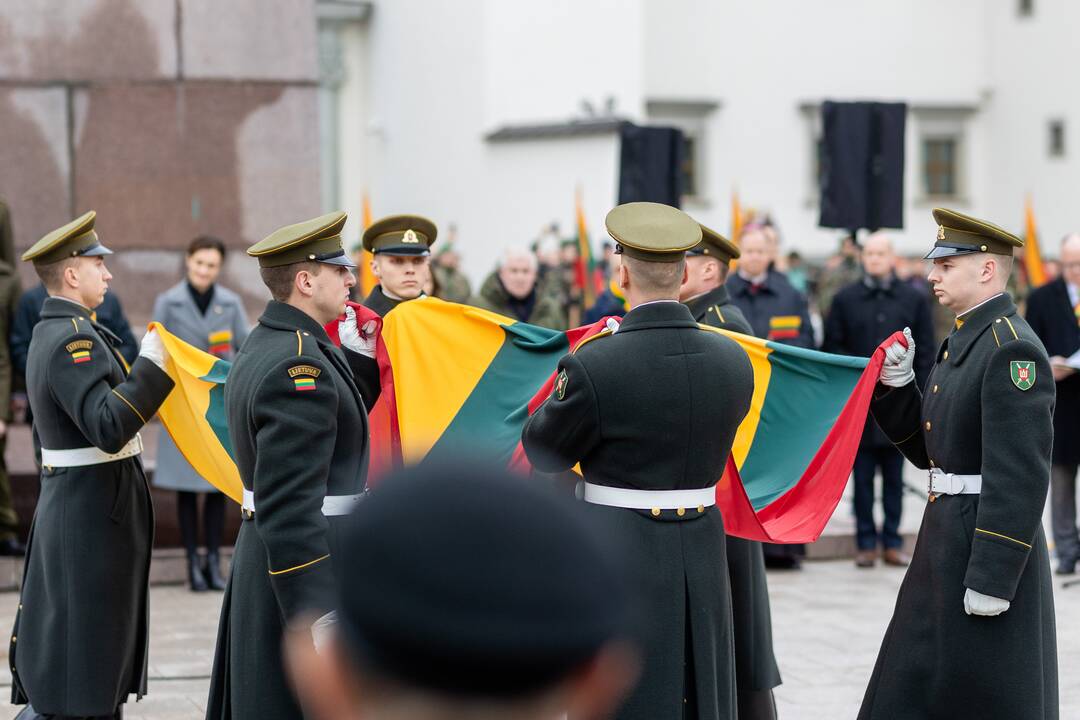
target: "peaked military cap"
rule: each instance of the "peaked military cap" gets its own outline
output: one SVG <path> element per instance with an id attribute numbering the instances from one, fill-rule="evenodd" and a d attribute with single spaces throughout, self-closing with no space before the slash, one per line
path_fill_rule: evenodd
<path id="1" fill-rule="evenodd" d="M 351 267 L 356 267 L 345 253 L 342 245 L 341 232 L 347 218 L 346 213 L 338 211 L 299 223 L 280 228 L 262 240 L 247 249 L 248 255 L 258 258 L 261 267 L 277 267 L 307 261 Z"/>
<path id="2" fill-rule="evenodd" d="M 686 252 L 700 243 L 702 239 L 702 230 L 700 225 L 684 212 L 671 206 L 653 202 L 634 202 L 617 206 L 604 218 L 607 231 L 615 241 L 615 254 L 624 254 L 640 260 L 655 262 L 676 262 L 684 257 Z"/>
<path id="3" fill-rule="evenodd" d="M 618 547 L 581 505 L 539 483 L 530 483 L 498 466 L 442 460 L 408 468 L 378 485 L 350 517 L 342 539 L 350 560 L 338 567 L 338 619 L 344 649 L 358 667 L 414 687 L 463 697 L 519 697 L 546 690 L 584 665 L 608 642 L 631 633 L 635 609 Z"/>
<path id="4" fill-rule="evenodd" d="M 100 243 L 94 228 L 96 212 L 91 210 L 78 218 L 51 232 L 40 239 L 22 255 L 22 261 L 31 261 L 37 265 L 51 264 L 70 257 L 85 256 L 100 256 L 112 254 L 112 251 Z"/>
<path id="5" fill-rule="evenodd" d="M 723 262 L 729 262 L 740 257 L 741 253 L 737 246 L 719 233 L 699 223 L 702 233 L 702 241 L 696 246 L 687 252 L 691 255 L 703 255 L 717 258 Z"/>
<path id="6" fill-rule="evenodd" d="M 363 235 L 363 248 L 374 254 L 399 255 L 428 255 L 437 235 L 437 227 L 431 220 L 417 215 L 395 215 L 381 218 L 366 229 Z"/>
<path id="7" fill-rule="evenodd" d="M 923 259 L 932 259 L 976 253 L 989 253 L 1012 256 L 1014 248 L 1024 246 L 1023 239 L 993 224 L 949 209 L 935 208 L 932 213 L 938 227 L 935 246 Z"/>

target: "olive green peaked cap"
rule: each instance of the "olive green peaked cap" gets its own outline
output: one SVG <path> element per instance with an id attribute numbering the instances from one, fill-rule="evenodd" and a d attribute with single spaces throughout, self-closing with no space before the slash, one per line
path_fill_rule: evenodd
<path id="1" fill-rule="evenodd" d="M 113 254 L 110 250 L 100 243 L 94 228 L 96 212 L 91 210 L 78 218 L 51 232 L 40 239 L 22 255 L 22 261 L 30 261 L 37 265 L 51 264 L 70 257 L 85 256 L 99 256 Z"/>
<path id="2" fill-rule="evenodd" d="M 934 247 L 923 259 L 932 259 L 983 252 L 1004 255 L 1012 255 L 1015 247 L 1023 247 L 1024 243 L 1023 239 L 993 224 L 949 209 L 935 208 L 932 212 L 935 221 L 938 225 L 936 240 Z"/>
<path id="3" fill-rule="evenodd" d="M 703 255 L 716 258 L 723 262 L 729 262 L 740 257 L 741 253 L 737 246 L 721 234 L 699 223 L 702 233 L 702 241 L 687 253 L 691 255 Z"/>
<path id="4" fill-rule="evenodd" d="M 365 230 L 362 241 L 364 249 L 375 254 L 398 255 L 428 255 L 437 235 L 437 228 L 434 222 L 422 216 L 405 214 L 384 217 L 375 222 Z"/>
<path id="5" fill-rule="evenodd" d="M 622 254 L 641 260 L 653 262 L 676 262 L 686 256 L 685 252 L 697 246 L 702 241 L 702 230 L 700 225 L 684 212 L 671 206 L 653 202 L 634 202 L 617 206 L 609 212 L 605 219 L 606 230 L 616 242 L 615 253 Z"/>
<path id="6" fill-rule="evenodd" d="M 346 213 L 338 211 L 299 223 L 280 228 L 267 237 L 247 249 L 248 255 L 258 258 L 261 267 L 277 267 L 307 261 L 355 267 L 346 255 L 342 246 L 341 233 L 347 218 Z"/>

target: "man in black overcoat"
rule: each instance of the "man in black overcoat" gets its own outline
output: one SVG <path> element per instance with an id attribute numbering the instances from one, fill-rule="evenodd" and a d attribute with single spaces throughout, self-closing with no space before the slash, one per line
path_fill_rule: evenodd
<path id="1" fill-rule="evenodd" d="M 1076 476 L 1080 460 L 1080 376 L 1066 360 L 1080 349 L 1080 235 L 1072 234 L 1062 239 L 1060 255 L 1063 275 L 1031 292 L 1027 300 L 1026 320 L 1047 349 L 1057 390 L 1057 398 L 1054 414 L 1054 439 L 1051 472 L 1051 524 L 1060 575 L 1074 574 L 1080 554 L 1080 537 L 1077 526 Z"/>
<path id="2" fill-rule="evenodd" d="M 350 561 L 337 545 L 343 521 L 365 494 L 369 453 L 367 411 L 377 395 L 378 373 L 371 327 L 358 328 L 353 310 L 344 311 L 349 289 L 354 285 L 353 266 L 343 251 L 340 234 L 347 216 L 340 211 L 280 229 L 247 250 L 259 260 L 261 275 L 273 298 L 237 355 L 226 384 L 225 399 L 230 438 L 243 486 L 242 519 L 222 608 L 207 713 L 208 720 L 297 720 L 303 717 L 285 675 L 281 657 L 285 625 L 306 617 L 318 618 L 311 626 L 312 640 L 317 647 L 335 622 L 333 565 Z M 345 312 L 346 319 L 338 324 L 342 347 L 334 347 L 323 327 Z"/>
<path id="3" fill-rule="evenodd" d="M 540 472 L 563 472 L 580 463 L 585 482 L 583 496 L 595 516 L 626 539 L 625 556 L 634 568 L 643 609 L 641 628 L 645 659 L 641 681 L 616 716 L 621 719 L 692 718 L 736 718 L 737 709 L 730 584 L 727 570 L 723 520 L 715 505 L 715 486 L 723 472 L 737 428 L 749 410 L 754 378 L 749 358 L 737 343 L 720 333 L 700 327 L 678 297 L 685 274 L 684 253 L 702 240 L 700 226 L 676 208 L 652 203 L 630 203 L 613 209 L 605 222 L 624 259 L 618 277 L 632 307 L 616 331 L 598 334 L 561 360 L 552 394 L 527 421 L 521 439 L 529 459 Z"/>
<path id="4" fill-rule="evenodd" d="M 917 386 L 913 369 L 916 346 L 906 329 L 906 342 L 889 346 L 871 408 L 882 429 L 912 463 L 928 472 L 928 499 L 918 539 L 858 717 L 862 720 L 924 720 L 928 718 L 978 718 L 982 720 L 1056 720 L 1058 716 L 1058 680 L 1052 579 L 1041 519 L 1050 479 L 1054 383 L 1046 351 L 1005 290 L 1014 251 L 1024 241 L 997 226 L 950 210 L 934 209 L 938 241 L 927 257 L 935 262 L 928 278 L 940 302 L 956 315 L 954 330 L 940 347 L 923 392 Z"/>
<path id="5" fill-rule="evenodd" d="M 21 717 L 119 717 L 129 694 L 146 694 L 148 631 L 148 581 L 154 525 L 150 494 L 140 458 L 142 443 L 138 432 L 170 393 L 174 383 L 164 370 L 167 354 L 157 333 L 149 332 L 131 369 L 119 353 L 120 339 L 97 323 L 92 309 L 102 302 L 112 277 L 103 260 L 111 251 L 99 242 L 94 226 L 96 214 L 91 211 L 42 238 L 22 256 L 32 263 L 48 292 L 28 350 L 27 392 L 35 413 L 33 429 L 41 448 L 41 489 L 30 536 L 20 603 L 10 641 L 13 703 L 29 703 Z"/>
<path id="6" fill-rule="evenodd" d="M 732 595 L 733 622 L 735 630 L 735 654 L 738 702 L 738 717 L 742 720 L 773 720 L 777 714 L 772 690 L 782 682 L 773 649 L 771 615 L 765 566 L 761 543 L 730 536 L 725 540 Z M 702 224 L 702 242 L 687 253 L 687 279 L 680 290 L 680 299 L 689 308 L 697 323 L 753 336 L 753 331 L 740 310 L 731 301 L 724 283 L 731 262 L 740 257 L 740 250 L 726 238 Z"/>
<path id="7" fill-rule="evenodd" d="M 890 239 L 882 233 L 875 233 L 866 239 L 861 254 L 864 277 L 836 292 L 826 319 L 823 350 L 832 353 L 869 357 L 880 343 L 897 331 L 910 327 L 917 349 L 914 365 L 916 381 L 922 388 L 933 363 L 933 324 L 928 295 L 898 280 L 894 272 L 895 257 Z M 871 567 L 875 564 L 880 547 L 884 563 L 902 567 L 909 563 L 902 551 L 902 539 L 899 533 L 903 495 L 903 457 L 871 418 L 867 419 L 853 469 L 854 507 L 856 522 L 856 566 Z M 879 532 L 874 519 L 874 478 L 879 467 L 882 475 L 882 501 L 884 520 Z"/>

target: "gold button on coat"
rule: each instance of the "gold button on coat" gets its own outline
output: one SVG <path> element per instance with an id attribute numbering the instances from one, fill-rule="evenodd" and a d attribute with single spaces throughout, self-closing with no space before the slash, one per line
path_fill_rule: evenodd
<path id="1" fill-rule="evenodd" d="M 681 507 L 679 507 L 676 512 L 679 517 L 681 517 L 685 515 L 685 508 Z"/>
<path id="2" fill-rule="evenodd" d="M 925 429 L 928 431 L 932 430 L 931 429 L 931 423 L 930 421 L 926 421 L 925 425 Z"/>
<path id="3" fill-rule="evenodd" d="M 662 511 L 658 508 L 654 508 L 651 510 L 651 514 L 655 517 L 659 516 L 661 512 Z"/>
<path id="4" fill-rule="evenodd" d="M 937 393 L 939 389 L 939 386 L 935 384 L 933 388 L 933 393 Z"/>
<path id="5" fill-rule="evenodd" d="M 946 350 L 943 355 L 943 359 L 945 359 L 947 360 L 949 356 L 949 354 L 948 350 Z"/>

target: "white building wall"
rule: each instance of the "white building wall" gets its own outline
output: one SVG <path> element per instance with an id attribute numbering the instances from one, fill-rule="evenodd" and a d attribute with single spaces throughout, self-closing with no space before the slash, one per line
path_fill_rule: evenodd
<path id="1" fill-rule="evenodd" d="M 375 216 L 397 212 L 427 213 L 443 230 L 455 223 L 468 274 L 478 282 L 505 245 L 529 243 L 553 219 L 572 234 L 574 187 L 582 186 L 593 240 L 603 236 L 602 218 L 617 199 L 618 142 L 610 136 L 491 143 L 483 136 L 504 125 L 560 121 L 581 116 L 582 99 L 599 109 L 610 96 L 620 116 L 648 122 L 647 101 L 706 101 L 719 106 L 704 117 L 706 191 L 685 209 L 721 231 L 730 227 L 730 193 L 736 188 L 745 206 L 769 209 L 780 224 L 786 246 L 816 257 L 832 252 L 839 232 L 818 229 L 811 122 L 804 107 L 825 100 L 904 100 L 916 110 L 908 118 L 905 230 L 894 233 L 902 252 L 924 250 L 934 236 L 930 208 L 943 203 L 1020 230 L 1024 193 L 1032 192 L 1043 236 L 1053 240 L 1073 227 L 1072 194 L 1080 175 L 1075 152 L 1060 160 L 1046 157 L 1046 122 L 1051 116 L 1080 121 L 1080 94 L 1070 88 L 1068 52 L 1080 26 L 1080 6 L 1065 0 L 1037 0 L 1034 18 L 1017 19 L 1015 2 L 912 0 L 883 2 L 771 0 L 707 2 L 693 0 L 557 0 L 544 4 L 505 0 L 376 0 L 365 31 L 354 36 L 350 67 L 367 62 L 367 78 L 343 93 L 342 127 L 357 136 L 343 145 L 341 193 L 358 221 L 359 192 L 369 187 Z M 961 197 L 947 202 L 922 196 L 920 134 L 942 120 L 921 108 L 966 108 Z M 1080 149 L 1080 126 L 1068 125 L 1070 150 Z"/>

